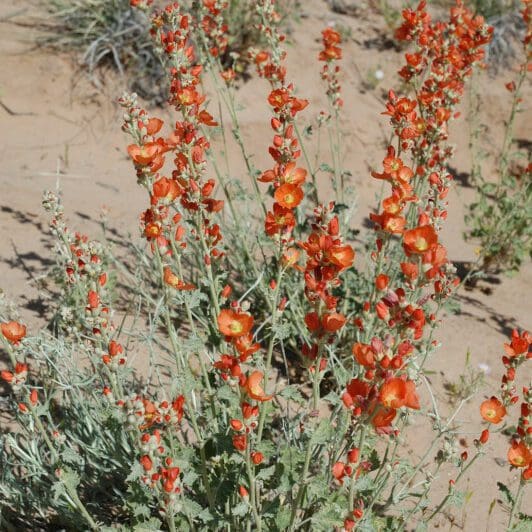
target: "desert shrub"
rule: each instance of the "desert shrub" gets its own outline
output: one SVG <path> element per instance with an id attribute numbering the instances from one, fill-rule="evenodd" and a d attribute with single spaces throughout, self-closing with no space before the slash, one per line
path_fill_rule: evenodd
<path id="1" fill-rule="evenodd" d="M 520 13 L 520 2 L 515 0 L 509 1 L 500 0 L 490 1 L 480 0 L 474 3 L 476 11 L 486 17 L 493 29 L 492 39 L 487 48 L 487 58 L 489 66 L 493 70 L 499 70 L 505 68 L 508 64 L 512 62 L 519 53 L 519 44 L 522 42 L 527 30 L 527 22 L 524 21 Z"/>
<path id="2" fill-rule="evenodd" d="M 389 190 L 371 218 L 375 225 L 363 249 L 353 249 L 349 174 L 340 166 L 338 116 L 342 111 L 340 34 L 330 27 L 322 31 L 321 72 L 329 104 L 315 119 L 329 141 L 330 155 L 320 164 L 312 164 L 298 120 L 309 105 L 289 80 L 278 17 L 272 0 L 260 0 L 256 7 L 265 46 L 249 54 L 265 84 L 265 95 L 271 111 L 271 167 L 259 172 L 240 132 L 233 70 L 220 61 L 227 39 L 217 1 L 203 3 L 214 24 L 196 24 L 176 2 L 151 16 L 152 37 L 169 75 L 169 104 L 178 115 L 170 127 L 141 107 L 135 94 L 126 94 L 119 100 L 124 112 L 123 131 L 132 137 L 128 149 L 139 185 L 147 191 L 147 207 L 139 219 L 143 246 L 130 247 L 132 260 L 121 263 L 109 247 L 69 228 L 58 193 L 46 192 L 43 201 L 56 242 L 55 293 L 52 326 L 31 334 L 10 305 L 0 306 L 0 342 L 10 365 L 0 373 L 10 392 L 10 428 L 1 438 L 0 522 L 5 529 L 246 530 L 404 530 L 414 525 L 423 530 L 450 505 L 464 500 L 458 483 L 484 453 L 485 431 L 475 443 L 473 456 L 458 451 L 456 418 L 466 399 L 448 417 L 442 416 L 426 372 L 426 363 L 437 347 L 434 332 L 459 283 L 439 235 L 447 215 L 447 194 L 450 187 L 448 126 L 473 65 L 480 61 L 491 33 L 483 21 L 457 3 L 445 23 L 433 23 L 423 4 L 405 11 L 396 37 L 413 43 L 399 74 L 410 90 L 404 94 L 389 93 L 384 113 L 390 117 L 391 140 L 380 169 L 371 173 Z M 252 183 L 251 190 L 233 181 L 211 142 L 216 135 L 223 145 L 233 136 Z M 406 442 L 414 416 L 435 431 L 421 459 L 408 452 Z M 232 120 L 223 128 L 207 108 L 201 75 L 212 75 L 214 97 Z M 530 437 L 521 432 L 509 462 L 530 477 Z M 515 368 L 528 359 L 529 335 L 515 333 L 507 368 Z M 454 473 L 447 494 L 439 500 L 433 494 L 434 480 L 443 468 Z M 480 412 L 492 424 L 503 416 L 491 403 Z M 316 183 L 329 179 L 334 193 L 327 199 Z M 510 526 L 520 514 L 517 501 L 511 508 Z M 419 388 L 426 388 L 431 401 L 422 405 Z"/>
<path id="3" fill-rule="evenodd" d="M 532 337 L 527 333 L 513 330 L 509 342 L 504 344 L 504 354 L 501 358 L 504 370 L 499 393 L 482 402 L 480 406 L 480 413 L 487 425 L 492 428 L 497 425 L 504 424 L 495 437 L 505 436 L 508 441 L 507 459 L 510 467 L 521 469 L 531 462 L 532 433 L 530 429 L 532 398 L 530 387 L 525 385 L 521 389 L 516 385 L 520 372 L 526 375 L 524 365 L 532 358 L 529 349 Z M 497 486 L 502 495 L 502 503 L 506 508 L 509 514 L 507 530 L 528 530 L 532 521 L 532 515 L 521 511 L 521 502 L 527 482 L 532 478 L 532 471 L 529 466 L 520 476 L 518 486 L 514 494 L 507 485 L 499 482 Z M 506 425 L 506 417 L 511 414 L 513 407 L 519 404 L 519 414 L 514 425 Z M 490 437 L 490 428 L 486 428 L 482 431 L 479 442 L 486 444 Z"/>
<path id="4" fill-rule="evenodd" d="M 498 159 L 496 180 L 483 175 L 479 134 L 474 131 L 472 181 L 476 189 L 476 199 L 470 206 L 466 221 L 468 225 L 466 236 L 477 243 L 479 259 L 471 272 L 516 272 L 523 262 L 532 258 L 532 230 L 530 224 L 532 209 L 531 151 L 527 145 L 519 146 L 514 136 L 514 127 L 516 116 L 523 111 L 526 104 L 522 97 L 530 69 L 531 33 L 529 8 L 524 13 L 528 26 L 528 31 L 524 39 L 524 61 L 520 66 L 517 80 L 507 82 L 506 87 L 511 95 L 510 111 L 506 126 L 503 144 Z M 473 106 L 478 108 L 478 94 L 473 94 Z"/>
<path id="5" fill-rule="evenodd" d="M 149 34 L 150 22 L 143 12 L 134 6 L 140 3 L 128 0 L 43 0 L 43 6 L 51 15 L 38 23 L 45 32 L 39 39 L 39 44 L 63 51 L 79 53 L 79 64 L 86 69 L 94 82 L 99 85 L 103 84 L 105 67 L 111 67 L 126 77 L 129 90 L 135 91 L 143 98 L 153 103 L 163 103 L 168 91 L 164 69 Z M 249 0 L 217 0 L 216 2 L 189 0 L 183 3 L 190 14 L 192 23 L 203 26 L 202 31 L 208 33 L 211 26 L 218 24 L 224 35 L 226 42 L 221 51 L 223 64 L 227 67 L 233 67 L 238 74 L 245 73 L 248 63 L 247 54 L 248 48 L 261 44 L 261 34 L 257 29 L 258 17 L 254 8 L 255 3 Z M 284 0 L 280 4 L 280 18 L 287 26 L 295 17 L 297 6 L 296 0 Z M 160 0 L 149 5 L 164 5 Z"/>
<path id="6" fill-rule="evenodd" d="M 148 99 L 161 102 L 166 92 L 163 69 L 160 61 L 154 52 L 152 40 L 149 35 L 149 20 L 141 11 L 130 7 L 130 0 L 46 0 L 42 5 L 51 15 L 43 21 L 44 35 L 39 39 L 42 45 L 63 51 L 79 53 L 79 64 L 84 67 L 98 85 L 103 81 L 102 68 L 111 66 L 127 77 L 129 87 Z"/>

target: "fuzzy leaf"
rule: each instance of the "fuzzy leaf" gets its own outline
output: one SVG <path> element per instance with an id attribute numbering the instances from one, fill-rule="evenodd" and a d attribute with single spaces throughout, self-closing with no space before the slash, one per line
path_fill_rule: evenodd
<path id="1" fill-rule="evenodd" d="M 147 519 L 149 519 L 151 514 L 149 507 L 143 504 L 135 502 L 131 502 L 130 505 L 133 510 L 133 513 L 135 517 L 143 517 Z M 143 524 L 145 524 L 144 521 Z"/>
<path id="2" fill-rule="evenodd" d="M 325 419 L 320 422 L 320 423 L 316 429 L 311 436 L 311 444 L 316 445 L 325 443 L 329 441 L 333 434 L 333 428 L 329 420 Z"/>
<path id="3" fill-rule="evenodd" d="M 279 511 L 275 517 L 275 521 L 278 530 L 287 530 L 289 527 L 291 516 L 291 512 L 290 508 L 285 505 L 279 507 Z"/>
<path id="4" fill-rule="evenodd" d="M 242 501 L 235 506 L 234 506 L 232 510 L 232 514 L 239 517 L 242 517 L 248 514 L 250 510 L 249 504 L 244 501 Z"/>
<path id="5" fill-rule="evenodd" d="M 296 385 L 287 385 L 278 395 L 282 397 L 288 401 L 292 401 L 298 404 L 302 405 L 306 402 L 301 393 Z"/>
<path id="6" fill-rule="evenodd" d="M 180 293 L 182 297 L 184 302 L 188 303 L 189 309 L 193 309 L 199 306 L 202 301 L 208 300 L 207 296 L 200 290 L 194 290 L 189 292 L 185 291 Z"/>
<path id="7" fill-rule="evenodd" d="M 312 481 L 308 484 L 307 491 L 310 500 L 319 499 L 325 499 L 330 493 L 330 487 L 325 477 L 321 475 L 312 478 Z"/>
<path id="8" fill-rule="evenodd" d="M 277 325 L 275 331 L 275 335 L 278 340 L 284 340 L 293 336 L 292 332 L 292 328 L 289 322 L 288 321 L 284 321 L 283 323 Z"/>
<path id="9" fill-rule="evenodd" d="M 261 469 L 256 476 L 257 481 L 258 480 L 265 480 L 263 481 L 270 479 L 273 475 L 276 469 L 275 465 L 269 467 Z"/>
<path id="10" fill-rule="evenodd" d="M 454 506 L 459 508 L 463 506 L 466 497 L 466 493 L 458 490 L 454 490 L 451 494 L 448 501 L 449 505 Z"/>
<path id="11" fill-rule="evenodd" d="M 343 520 L 343 514 L 345 513 L 345 509 L 336 504 L 324 504 L 319 512 L 312 517 L 312 523 L 314 527 L 313 530 L 333 530 L 341 525 Z"/>
<path id="12" fill-rule="evenodd" d="M 184 505 L 186 506 L 187 512 L 193 518 L 198 516 L 204 511 L 203 507 L 196 502 L 190 499 L 186 498 L 184 498 Z"/>
<path id="13" fill-rule="evenodd" d="M 140 478 L 143 474 L 143 470 L 141 464 L 138 462 L 134 462 L 131 468 L 131 472 L 130 473 L 126 479 L 126 482 L 133 482 Z"/>
<path id="14" fill-rule="evenodd" d="M 145 521 L 135 526 L 133 530 L 135 532 L 150 532 L 157 531 L 157 532 L 162 530 L 161 526 L 161 522 L 156 518 L 151 518 L 147 521 Z"/>
<path id="15" fill-rule="evenodd" d="M 58 502 L 60 498 L 64 496 L 66 494 L 66 490 L 64 484 L 60 481 L 56 482 L 52 485 L 53 498 L 54 502 Z"/>
<path id="16" fill-rule="evenodd" d="M 266 440 L 264 440 L 255 446 L 255 450 L 263 453 L 265 457 L 269 457 L 276 456 L 278 452 L 278 451 L 277 447 L 273 444 L 273 442 Z"/>
<path id="17" fill-rule="evenodd" d="M 80 483 L 80 477 L 77 472 L 69 468 L 64 468 L 61 474 L 61 480 L 65 486 L 71 489 L 75 491 Z"/>
<path id="18" fill-rule="evenodd" d="M 69 447 L 66 447 L 61 454 L 61 457 L 65 463 L 71 464 L 74 465 L 82 465 L 83 463 L 83 459 L 76 451 Z"/>
<path id="19" fill-rule="evenodd" d="M 503 495 L 507 503 L 511 506 L 514 504 L 514 499 L 509 488 L 506 485 L 501 482 L 497 482 L 497 486 L 499 490 Z"/>

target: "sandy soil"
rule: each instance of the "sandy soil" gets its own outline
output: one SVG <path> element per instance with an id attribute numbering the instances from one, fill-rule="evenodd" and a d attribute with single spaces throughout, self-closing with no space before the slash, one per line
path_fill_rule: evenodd
<path id="1" fill-rule="evenodd" d="M 125 151 L 127 140 L 120 130 L 120 113 L 114 102 L 122 90 L 123 80 L 111 79 L 102 93 L 78 73 L 71 59 L 30 48 L 34 33 L 11 22 L 24 20 L 24 14 L 7 21 L 2 18 L 32 4 L 26 0 L 15 3 L 0 2 L 0 100 L 13 114 L 0 107 L 0 228 L 2 235 L 0 247 L 0 288 L 20 305 L 21 316 L 33 327 L 39 326 L 42 302 L 33 282 L 50 263 L 50 241 L 46 233 L 47 222 L 40 205 L 42 191 L 60 184 L 68 217 L 74 225 L 93 236 L 99 236 L 98 214 L 105 209 L 110 226 L 137 239 L 137 219 L 145 204 L 144 192 L 138 187 Z M 384 92 L 396 84 L 395 72 L 401 61 L 400 53 L 386 47 L 386 27 L 379 17 L 369 12 L 360 19 L 333 14 L 322 0 L 305 0 L 301 21 L 295 25 L 288 51 L 288 73 L 299 88 L 299 94 L 312 102 L 306 118 L 326 107 L 316 59 L 320 29 L 333 22 L 351 30 L 345 49 L 343 92 L 346 104 L 341 126 L 345 133 L 345 167 L 351 170 L 359 204 L 354 224 L 361 227 L 374 203 L 380 185 L 369 176 L 369 169 L 380 165 L 384 152 L 383 143 L 387 134 L 386 119 L 381 116 Z M 513 327 L 531 329 L 532 301 L 531 293 L 532 267 L 529 263 L 513 278 L 502 277 L 485 286 L 490 291 L 461 292 L 459 314 L 446 316 L 438 335 L 443 345 L 431 362 L 432 382 L 443 413 L 449 410 L 443 382 L 456 382 L 464 370 L 466 353 L 469 349 L 474 369 L 482 364 L 489 368 L 484 395 L 498 386 L 502 344 Z M 489 504 L 497 497 L 496 480 L 516 480 L 504 464 L 506 446 L 494 441 L 491 456 L 471 471 L 465 484 L 472 495 L 464 510 L 433 524 L 433 528 L 503 531 L 505 516 L 498 504 L 489 517 Z M 241 119 L 246 142 L 256 154 L 255 163 L 260 168 L 268 164 L 269 116 L 265 102 L 266 85 L 254 77 L 240 89 Z M 450 195 L 449 219 L 443 237 L 454 262 L 474 259 L 474 246 L 463 241 L 464 213 L 475 192 L 458 180 Z M 492 146 L 501 146 L 501 127 L 510 105 L 503 84 L 512 74 L 507 71 L 492 79 L 483 74 L 481 89 L 483 96 L 482 121 L 489 125 L 486 141 Z M 452 137 L 458 149 L 454 165 L 457 175 L 467 175 L 470 165 L 467 124 L 463 117 L 454 124 Z M 478 411 L 481 395 L 462 409 L 458 418 L 464 426 L 464 444 L 470 445 L 479 432 Z M 427 442 L 427 427 L 422 424 L 411 429 L 417 444 L 412 451 L 422 456 Z M 523 115 L 517 121 L 516 138 L 531 139 L 530 116 Z M 369 75 L 380 68 L 385 76 L 375 89 L 363 89 Z M 244 175 L 236 148 L 228 154 L 236 175 Z M 448 478 L 443 474 L 439 493 L 444 493 Z"/>

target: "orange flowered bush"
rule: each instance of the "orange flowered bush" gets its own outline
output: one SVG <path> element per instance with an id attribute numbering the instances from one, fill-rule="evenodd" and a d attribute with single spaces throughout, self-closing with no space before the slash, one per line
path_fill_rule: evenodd
<path id="1" fill-rule="evenodd" d="M 43 203 L 51 218 L 50 229 L 57 241 L 56 308 L 49 329 L 33 332 L 0 307 L 0 344 L 10 363 L 0 374 L 10 394 L 17 430 L 1 440 L 0 524 L 5 513 L 11 530 L 55 526 L 67 529 L 190 530 L 401 530 L 436 526 L 434 519 L 460 498 L 459 480 L 485 452 L 491 430 L 482 430 L 474 456 L 456 452 L 456 413 L 441 417 L 425 365 L 438 346 L 433 334 L 461 284 L 440 236 L 448 214 L 448 194 L 453 181 L 449 131 L 470 74 L 482 61 L 492 30 L 458 0 L 445 20 L 433 21 L 424 2 L 403 12 L 395 37 L 409 47 L 399 73 L 402 89 L 388 92 L 384 109 L 391 130 L 380 169 L 369 173 L 383 184 L 384 196 L 370 218 L 373 224 L 365 248 L 354 239 L 350 219 L 348 174 L 342 167 L 339 119 L 345 96 L 341 88 L 342 35 L 334 27 L 323 30 L 318 60 L 329 108 L 318 113 L 291 80 L 274 0 L 259 0 L 254 7 L 264 47 L 249 50 L 249 60 L 263 79 L 261 96 L 269 114 L 270 139 L 262 148 L 272 159 L 258 170 L 239 130 L 237 72 L 226 67 L 230 30 L 224 14 L 231 4 L 222 0 L 202 0 L 189 12 L 181 1 L 151 12 L 151 34 L 168 76 L 168 103 L 173 118 L 164 121 L 144 109 L 134 93 L 120 97 L 124 133 L 132 137 L 126 151 L 138 184 L 147 194 L 139 219 L 140 244 L 131 245 L 132 255 L 122 262 L 105 245 L 69 230 L 58 195 L 46 192 Z M 530 335 L 514 333 L 502 361 L 506 369 L 501 394 L 487 397 L 479 411 L 492 430 L 507 421 L 513 405 L 521 401 L 521 413 L 509 443 L 508 463 L 521 471 L 521 488 L 530 478 L 530 389 L 516 392 L 516 372 L 529 357 Z M 314 112 L 317 126 L 330 132 L 330 159 L 317 170 L 307 152 L 300 117 Z M 236 186 L 218 160 L 219 137 L 235 141 L 252 186 Z M 432 444 L 421 460 L 405 447 L 413 417 L 434 434 Z M 453 474 L 446 496 L 439 496 L 432 488 L 442 466 Z M 316 176 L 330 180 L 332 195 L 326 199 Z M 511 508 L 510 526 L 519 512 L 520 490 Z M 151 1 L 131 1 L 148 15 Z"/>

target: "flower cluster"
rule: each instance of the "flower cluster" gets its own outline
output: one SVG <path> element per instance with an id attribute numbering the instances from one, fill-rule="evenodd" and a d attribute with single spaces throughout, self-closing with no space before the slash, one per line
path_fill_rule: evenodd
<path id="1" fill-rule="evenodd" d="M 63 245 L 64 269 L 68 285 L 77 288 L 86 299 L 84 317 L 82 325 L 84 338 L 89 338 L 107 373 L 102 374 L 103 379 L 111 386 L 104 386 L 102 392 L 104 397 L 122 411 L 125 424 L 133 429 L 132 437 L 140 457 L 139 461 L 146 474 L 141 480 L 152 489 L 153 493 L 163 505 L 161 509 L 163 516 L 168 511 L 173 514 L 173 508 L 180 493 L 179 468 L 172 467 L 172 453 L 163 441 L 167 430 L 173 430 L 183 418 L 184 396 L 180 395 L 171 402 L 167 401 L 154 402 L 144 397 L 136 396 L 129 398 L 124 396 L 121 375 L 116 373 L 119 368 L 125 366 L 127 362 L 126 351 L 122 344 L 112 338 L 114 329 L 111 319 L 112 312 L 108 303 L 109 297 L 106 289 L 108 278 L 102 257 L 103 249 L 99 242 L 89 240 L 86 236 L 71 232 L 65 223 L 63 210 L 57 196 L 47 192 L 43 204 L 52 214 L 51 229 Z M 166 270 L 164 279 L 168 285 L 176 287 L 177 283 L 174 276 Z M 145 129 L 158 130 L 162 124 L 154 123 L 154 119 L 147 119 Z M 141 131 L 144 128 L 141 117 L 139 121 Z M 181 289 L 191 288 L 187 285 L 177 287 Z M 153 187 L 158 191 L 158 184 Z"/>
<path id="2" fill-rule="evenodd" d="M 19 343 L 26 335 L 27 330 L 25 325 L 15 321 L 11 321 L 0 324 L 0 331 L 2 335 L 10 344 L 14 345 L 18 345 Z"/>
<path id="3" fill-rule="evenodd" d="M 184 398 L 181 394 L 171 402 L 167 401 L 153 402 L 139 396 L 118 400 L 117 404 L 123 411 L 126 423 L 134 429 L 138 440 L 139 451 L 141 455 L 139 460 L 143 473 L 140 480 L 151 489 L 163 505 L 160 510 L 163 515 L 168 513 L 172 515 L 182 489 L 180 478 L 180 468 L 174 466 L 173 452 L 166 442 L 166 432 L 175 430 L 183 416 Z"/>
<path id="4" fill-rule="evenodd" d="M 235 302 L 231 308 L 222 310 L 218 317 L 218 329 L 224 336 L 226 342 L 230 344 L 234 354 L 222 354 L 214 364 L 215 369 L 219 371 L 221 378 L 233 386 L 238 387 L 239 393 L 242 420 L 232 419 L 230 425 L 235 434 L 233 438 L 233 444 L 236 450 L 243 452 L 247 449 L 248 439 L 250 432 L 257 427 L 256 419 L 259 414 L 259 407 L 251 405 L 248 400 L 263 402 L 271 400 L 272 396 L 265 393 L 262 383 L 264 379 L 264 373 L 257 370 L 249 370 L 246 375 L 240 364 L 248 361 L 249 357 L 260 349 L 260 343 L 253 343 L 253 336 L 251 332 L 254 321 L 253 317 Z"/>
<path id="5" fill-rule="evenodd" d="M 279 32 L 277 27 L 280 20 L 280 16 L 275 9 L 275 0 L 259 0 L 257 4 L 257 10 L 261 21 L 257 28 L 264 37 L 267 43 L 267 50 L 258 50 L 252 47 L 249 51 L 250 60 L 256 65 L 257 73 L 262 77 L 268 80 L 274 86 L 285 84 L 286 68 L 283 63 L 286 53 L 281 45 L 286 37 Z"/>
<path id="6" fill-rule="evenodd" d="M 50 225 L 53 234 L 57 237 L 63 259 L 63 266 L 65 278 L 69 292 L 81 293 L 84 305 L 84 315 L 81 323 L 75 323 L 75 316 L 63 312 L 63 321 L 67 329 L 72 330 L 81 329 L 85 337 L 90 339 L 98 355 L 106 366 L 112 371 L 116 371 L 120 366 L 124 366 L 127 361 L 126 354 L 122 345 L 112 338 L 114 333 L 114 327 L 112 321 L 112 312 L 110 308 L 110 296 L 107 289 L 109 279 L 104 260 L 104 249 L 101 243 L 97 241 L 92 241 L 85 235 L 70 230 L 65 221 L 63 208 L 57 195 L 47 191 L 44 196 L 43 203 L 46 210 L 52 214 Z"/>
<path id="7" fill-rule="evenodd" d="M 19 391 L 26 382 L 28 375 L 28 371 L 29 369 L 28 364 L 21 362 L 16 362 L 16 363 L 12 371 L 2 370 L 0 374 L 1 378 L 6 382 L 10 384 L 14 392 Z M 17 322 L 9 322 L 7 325 L 11 324 Z"/>
<path id="8" fill-rule="evenodd" d="M 221 247 L 222 236 L 219 224 L 212 222 L 211 217 L 223 208 L 223 201 L 212 198 L 216 183 L 214 179 L 206 179 L 206 153 L 210 144 L 201 131 L 202 127 L 212 127 L 218 125 L 203 106 L 206 97 L 199 91 L 202 66 L 195 63 L 193 47 L 190 41 L 190 17 L 182 13 L 178 3 L 168 5 L 162 12 L 156 12 L 152 19 L 152 35 L 170 71 L 170 102 L 184 119 L 176 123 L 173 132 L 166 138 L 156 136 L 163 124 L 161 120 L 149 117 L 145 110 L 140 109 L 134 96 L 125 96 L 119 101 L 126 111 L 123 130 L 129 133 L 136 142 L 127 149 L 136 167 L 139 181 L 147 190 L 150 195 L 150 208 L 143 213 L 142 221 L 146 238 L 157 246 L 158 252 L 170 262 L 172 256 L 177 256 L 180 247 L 185 247 L 186 222 L 190 225 L 193 239 L 201 245 L 204 263 L 210 266 L 211 260 L 224 256 Z M 169 263 L 162 265 L 169 285 L 178 289 L 188 289 L 191 285 L 178 278 Z M 175 167 L 170 177 L 163 176 L 158 173 L 164 166 L 164 155 L 167 151 L 173 154 Z M 170 207 L 175 207 L 178 199 L 181 207 L 172 217 Z M 217 11 L 219 6 L 207 4 L 207 8 Z"/>
<path id="9" fill-rule="evenodd" d="M 271 120 L 271 126 L 274 132 L 273 142 L 268 150 L 275 163 L 273 168 L 262 173 L 259 181 L 273 184 L 274 200 L 273 209 L 266 214 L 265 228 L 266 234 L 280 240 L 282 244 L 289 242 L 296 221 L 293 210 L 303 201 L 304 194 L 302 186 L 305 180 L 307 171 L 297 166 L 297 160 L 302 153 L 296 137 L 294 123 L 296 115 L 308 106 L 308 101 L 294 96 L 294 85 L 285 81 L 286 70 L 282 63 L 285 54 L 280 45 L 285 38 L 279 34 L 275 24 L 278 18 L 272 1 L 264 1 L 259 4 L 263 23 L 259 27 L 269 42 L 272 52 L 258 52 L 254 54 L 254 60 L 257 65 L 259 74 L 269 80 L 272 90 L 268 97 L 268 102 L 272 108 L 274 115 Z"/>
<path id="10" fill-rule="evenodd" d="M 501 389 L 499 397 L 493 396 L 482 403 L 480 407 L 481 417 L 490 424 L 500 424 L 507 415 L 510 408 L 521 401 L 519 417 L 517 421 L 515 432 L 512 436 L 507 456 L 510 465 L 517 468 L 523 468 L 523 480 L 532 480 L 532 428 L 530 424 L 532 415 L 532 391 L 529 387 L 524 386 L 520 397 L 515 383 L 518 371 L 524 363 L 532 358 L 532 353 L 529 349 L 532 342 L 532 338 L 528 332 L 524 331 L 520 334 L 517 330 L 513 330 L 510 343 L 503 345 L 506 353 L 502 358 L 502 362 L 505 368 L 505 373 L 502 378 Z M 480 443 L 487 443 L 489 436 L 489 428 L 482 432 Z"/>
<path id="11" fill-rule="evenodd" d="M 224 12 L 228 6 L 228 0 L 203 0 L 200 7 L 202 16 L 199 22 L 202 30 L 199 35 L 205 36 L 209 53 L 214 57 L 220 57 L 226 52 L 228 44 L 228 27 L 224 17 Z"/>
<path id="12" fill-rule="evenodd" d="M 326 93 L 333 109 L 337 112 L 343 105 L 343 101 L 341 97 L 341 88 L 339 80 L 340 67 L 336 62 L 342 58 L 342 51 L 339 45 L 341 44 L 341 36 L 337 31 L 330 27 L 322 31 L 322 40 L 323 48 L 319 54 L 319 60 L 324 62 L 321 72 L 321 78 L 327 83 L 327 89 Z"/>
<path id="13" fill-rule="evenodd" d="M 465 77 L 470 74 L 472 65 L 482 59 L 482 46 L 489 38 L 489 33 L 481 17 L 473 17 L 460 3 L 451 10 L 450 21 L 446 23 L 432 23 L 422 1 L 417 9 L 403 11 L 404 22 L 396 34 L 399 39 L 415 41 L 418 49 L 414 54 L 406 54 L 407 66 L 400 71 L 403 78 L 412 83 L 416 94 L 416 98 L 398 97 L 390 90 L 386 111 L 397 140 L 397 147 L 389 146 L 381 172 L 372 172 L 373 177 L 388 182 L 391 187 L 391 195 L 383 200 L 381 213 L 370 215 L 377 228 L 376 250 L 372 256 L 375 263 L 375 283 L 369 299 L 364 305 L 362 316 L 355 320 L 362 332 L 372 330 L 372 337 L 353 345 L 353 356 L 366 373 L 350 381 L 344 396 L 344 402 L 357 415 L 365 414 L 379 432 L 389 432 L 398 407 L 419 408 L 415 385 L 407 376 L 408 360 L 424 350 L 423 335 L 427 323 L 432 325 L 436 317 L 428 311 L 427 302 L 431 299 L 439 301 L 448 296 L 457 283 L 445 249 L 438 239 L 439 224 L 447 217 L 445 200 L 451 179 L 446 164 L 452 152 L 446 144 L 448 123 L 463 91 Z M 423 295 L 420 289 L 431 284 L 434 293 Z M 399 273 L 390 257 L 401 256 Z M 394 288 L 391 284 L 393 279 L 399 285 Z M 375 317 L 382 322 L 380 326 L 374 321 Z M 408 156 L 414 164 L 405 163 Z"/>
<path id="14" fill-rule="evenodd" d="M 233 308 L 222 310 L 217 318 L 219 331 L 224 335 L 226 341 L 230 342 L 235 350 L 238 354 L 238 358 L 240 362 L 246 362 L 250 355 L 254 354 L 261 346 L 257 343 L 253 343 L 253 336 L 251 332 L 254 320 L 252 316 L 235 305 Z"/>
<path id="15" fill-rule="evenodd" d="M 314 212 L 314 221 L 311 226 L 311 231 L 306 241 L 298 244 L 306 252 L 307 260 L 304 270 L 305 290 L 305 295 L 311 306 L 312 310 L 305 315 L 305 322 L 313 340 L 312 344 L 304 346 L 303 353 L 311 360 L 315 360 L 318 356 L 323 365 L 320 370 L 324 369 L 325 360 L 321 360 L 321 347 L 334 342 L 335 336 L 346 323 L 346 317 L 337 311 L 338 299 L 332 292 L 341 284 L 339 274 L 352 266 L 355 256 L 355 252 L 351 246 L 343 243 L 341 238 L 338 218 L 333 212 L 335 204 L 331 203 L 327 206 L 318 206 Z"/>
<path id="16" fill-rule="evenodd" d="M 27 329 L 25 325 L 17 321 L 8 321 L 0 324 L 0 345 L 5 347 L 9 356 L 12 366 L 12 371 L 4 370 L 0 371 L 0 378 L 4 381 L 9 384 L 13 392 L 19 396 L 18 408 L 21 413 L 27 413 L 30 407 L 36 406 L 39 401 L 38 391 L 28 383 L 29 377 L 29 365 L 27 361 L 21 362 L 20 360 L 23 356 L 23 347 L 22 340 L 26 337 Z"/>

